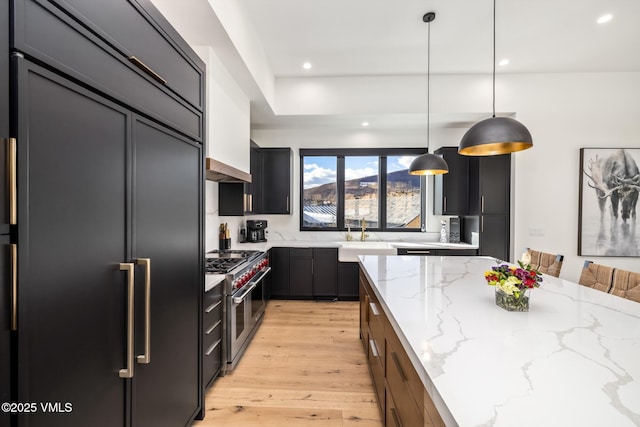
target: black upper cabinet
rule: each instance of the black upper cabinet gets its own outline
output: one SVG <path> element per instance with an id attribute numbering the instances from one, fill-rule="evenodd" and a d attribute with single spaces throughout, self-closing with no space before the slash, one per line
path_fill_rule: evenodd
<path id="1" fill-rule="evenodd" d="M 291 174 L 292 150 L 289 148 L 267 148 L 260 150 L 261 158 L 261 167 L 259 184 L 261 189 L 260 194 L 260 206 L 258 214 L 291 214 Z"/>
<path id="2" fill-rule="evenodd" d="M 449 173 L 441 175 L 435 175 L 434 180 L 434 215 L 463 215 L 469 213 L 469 158 L 458 154 L 457 147 L 442 147 L 435 151 L 435 154 L 442 156 L 449 166 Z"/>
<path id="3" fill-rule="evenodd" d="M 219 183 L 219 215 L 224 216 L 237 216 L 259 214 L 291 214 L 291 170 L 292 152 L 290 148 L 260 148 L 252 142 L 250 157 L 252 183 Z"/>
<path id="4" fill-rule="evenodd" d="M 73 6 L 67 4 L 69 15 L 63 12 L 53 4 L 43 0 L 15 1 L 15 27 L 14 48 L 50 65 L 65 74 L 103 93 L 133 110 L 147 115 L 197 140 L 203 140 L 204 63 L 188 47 L 185 42 L 174 42 L 166 36 L 176 31 L 167 28 L 165 32 L 157 30 L 158 21 L 150 17 L 159 15 L 156 10 L 151 15 L 144 12 L 135 1 L 117 0 L 105 2 L 92 2 L 72 0 Z M 132 60 L 131 56 L 148 62 L 146 72 L 141 64 Z M 122 44 L 136 38 L 133 48 L 125 49 Z M 153 77 L 154 73 L 162 76 L 167 80 L 166 84 Z M 136 22 L 135 26 L 128 28 L 132 21 Z M 114 36 L 113 30 L 122 33 Z M 178 77 L 182 71 L 185 78 Z"/>

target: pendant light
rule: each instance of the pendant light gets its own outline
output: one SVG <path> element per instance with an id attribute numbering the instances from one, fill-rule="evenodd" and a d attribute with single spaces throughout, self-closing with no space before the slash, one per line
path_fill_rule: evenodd
<path id="1" fill-rule="evenodd" d="M 493 114 L 492 118 L 486 119 L 477 123 L 470 128 L 462 138 L 458 150 L 459 154 L 470 156 L 485 156 L 506 154 L 531 148 L 533 145 L 531 134 L 525 126 L 519 122 L 513 119 L 505 117 L 495 117 L 495 77 L 496 73 L 495 69 L 496 55 L 496 0 L 494 0 L 493 5 Z"/>
<path id="2" fill-rule="evenodd" d="M 409 173 L 413 175 L 430 175 L 445 174 L 449 172 L 448 166 L 446 162 L 442 157 L 429 153 L 430 116 L 430 24 L 435 18 L 435 12 L 428 12 L 423 17 L 423 22 L 428 23 L 428 42 L 427 65 L 427 153 L 419 156 L 414 159 L 410 165 Z"/>

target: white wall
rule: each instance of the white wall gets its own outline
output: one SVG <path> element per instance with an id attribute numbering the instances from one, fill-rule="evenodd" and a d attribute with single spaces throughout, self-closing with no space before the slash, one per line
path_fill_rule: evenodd
<path id="1" fill-rule="evenodd" d="M 566 256 L 561 277 L 577 281 L 585 258 L 577 256 L 578 214 L 579 149 L 587 147 L 640 147 L 640 73 L 605 73 L 601 74 L 560 74 L 500 75 L 496 105 L 499 111 L 516 111 L 518 119 L 528 127 L 534 137 L 534 148 L 514 155 L 513 252 L 517 259 L 525 246 Z M 357 129 L 333 130 L 314 129 L 282 130 L 252 130 L 252 137 L 260 146 L 323 147 L 415 147 L 425 145 L 424 129 L 395 130 Z M 448 87 L 447 91 L 440 90 L 440 99 L 432 99 L 432 109 L 438 111 L 437 105 L 445 105 L 444 110 L 478 111 L 490 92 L 479 84 L 476 76 L 450 76 L 439 76 L 441 88 Z M 270 232 L 291 235 L 298 233 L 299 222 L 296 196 L 299 192 L 299 156 L 294 150 L 294 216 L 268 216 Z M 330 94 L 333 102 L 339 103 L 341 96 L 349 100 L 349 112 L 359 112 L 355 104 L 364 100 L 354 100 L 342 79 L 334 79 L 338 84 L 333 86 L 329 80 L 318 83 L 325 94 Z M 456 129 L 436 130 L 431 133 L 431 147 L 457 145 L 464 130 Z M 640 258 L 588 258 L 604 264 L 640 272 Z M 318 113 L 311 102 L 300 107 L 302 111 Z M 371 108 L 375 100 L 369 99 L 362 102 Z M 321 103 L 319 109 L 329 111 L 331 106 Z M 429 230 L 437 230 L 437 221 L 432 221 Z M 361 94 L 361 85 L 354 85 Z M 467 102 L 462 91 L 468 94 Z"/>

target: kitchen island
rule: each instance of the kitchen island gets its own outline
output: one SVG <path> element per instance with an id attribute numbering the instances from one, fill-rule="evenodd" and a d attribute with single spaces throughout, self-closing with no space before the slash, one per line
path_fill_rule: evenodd
<path id="1" fill-rule="evenodd" d="M 386 318 L 386 325 L 397 339 L 426 391 L 425 415 L 428 411 L 427 399 L 433 403 L 446 426 L 640 426 L 640 304 L 564 280 L 545 275 L 541 287 L 532 291 L 530 312 L 508 312 L 495 305 L 494 289 L 486 284 L 482 273 L 496 263 L 493 258 L 430 256 L 426 257 L 382 256 L 360 256 L 361 278 L 372 295 L 365 295 L 365 308 L 373 301 L 378 304 Z M 388 373 L 399 359 L 395 353 L 386 359 L 387 375 L 383 382 L 388 394 L 392 380 Z M 386 333 L 384 343 L 373 344 L 375 355 L 388 353 L 393 344 Z M 398 414 L 387 398 L 387 406 L 382 402 L 382 411 L 387 413 L 387 425 L 393 425 L 389 418 Z M 391 403 L 400 408 L 398 396 L 393 396 Z M 371 367 L 375 382 L 377 368 Z M 411 375 L 402 373 L 405 382 Z M 376 333 L 372 323 L 373 339 Z"/>

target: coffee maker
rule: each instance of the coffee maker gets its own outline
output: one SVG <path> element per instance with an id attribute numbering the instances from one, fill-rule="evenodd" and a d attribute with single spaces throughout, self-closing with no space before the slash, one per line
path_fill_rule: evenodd
<path id="1" fill-rule="evenodd" d="M 247 242 L 267 242 L 266 235 L 267 220 L 246 220 L 247 229 L 247 233 L 246 238 Z"/>

